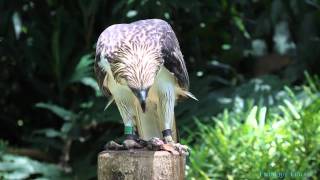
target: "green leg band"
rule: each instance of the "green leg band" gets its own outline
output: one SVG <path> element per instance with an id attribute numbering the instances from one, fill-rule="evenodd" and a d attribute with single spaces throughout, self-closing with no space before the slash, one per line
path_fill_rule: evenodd
<path id="1" fill-rule="evenodd" d="M 127 135 L 132 135 L 133 133 L 133 127 L 131 126 L 125 126 L 124 130 L 124 134 Z"/>

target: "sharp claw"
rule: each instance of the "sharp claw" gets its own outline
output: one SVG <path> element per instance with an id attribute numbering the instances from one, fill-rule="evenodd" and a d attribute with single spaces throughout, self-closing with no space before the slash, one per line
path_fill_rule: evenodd
<path id="1" fill-rule="evenodd" d="M 123 149 L 123 145 L 121 145 L 119 144 L 114 141 L 112 141 L 108 142 L 105 146 L 105 149 L 108 150 L 116 150 Z"/>
<path id="2" fill-rule="evenodd" d="M 126 139 L 123 143 L 122 145 L 115 142 L 116 141 L 111 141 L 106 144 L 104 148 L 107 150 L 123 150 L 127 149 L 125 150 L 132 149 L 139 149 L 144 147 L 143 145 L 139 143 L 139 141 L 132 139 Z"/>
<path id="3" fill-rule="evenodd" d="M 166 144 L 172 147 L 177 153 L 178 151 L 178 154 L 189 155 L 189 150 L 190 150 L 188 146 L 184 145 L 183 145 L 179 143 L 169 142 L 171 143 Z"/>
<path id="4" fill-rule="evenodd" d="M 111 141 L 105 145 L 105 149 L 110 150 L 122 150 L 127 149 L 125 150 L 132 149 L 140 149 L 146 147 L 150 150 L 157 151 L 162 150 L 167 151 L 175 155 L 189 155 L 190 150 L 188 146 L 180 144 L 181 143 L 168 142 L 166 143 L 162 140 L 158 138 L 155 137 L 148 141 L 147 141 L 136 139 L 126 139 L 123 143 L 123 145 L 121 145 L 115 142 L 116 141 Z"/>
<path id="5" fill-rule="evenodd" d="M 166 142 L 166 140 L 164 140 L 164 141 L 158 138 L 155 137 L 151 139 L 147 142 L 147 148 L 150 150 L 157 151 L 162 150 L 167 151 L 175 155 L 184 154 L 182 155 L 186 155 L 190 154 L 188 152 L 189 148 L 187 146 L 179 144 L 179 143 L 170 142 Z"/>
<path id="6" fill-rule="evenodd" d="M 128 139 L 124 141 L 123 144 L 124 148 L 127 149 L 139 149 L 144 147 L 138 143 L 134 140 L 130 139 Z"/>
<path id="7" fill-rule="evenodd" d="M 188 146 L 180 144 L 181 143 L 178 143 L 174 144 L 175 149 L 181 154 L 188 155 L 189 155 L 190 148 Z"/>
<path id="8" fill-rule="evenodd" d="M 149 141 L 148 140 L 146 145 L 149 150 L 157 151 L 161 150 L 161 147 L 164 143 L 162 140 L 156 137 L 151 138 Z"/>
<path id="9" fill-rule="evenodd" d="M 176 150 L 175 147 L 170 144 L 164 144 L 162 145 L 161 146 L 161 150 L 164 150 L 169 152 L 175 155 L 179 155 L 179 151 Z"/>
<path id="10" fill-rule="evenodd" d="M 137 143 L 144 147 L 146 147 L 148 145 L 148 141 L 146 141 L 142 139 L 137 138 L 136 141 Z"/>

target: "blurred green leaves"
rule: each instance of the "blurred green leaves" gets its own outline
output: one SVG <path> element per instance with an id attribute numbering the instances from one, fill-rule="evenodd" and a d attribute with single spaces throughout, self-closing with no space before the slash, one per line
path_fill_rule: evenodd
<path id="1" fill-rule="evenodd" d="M 71 178 L 66 175 L 65 174 L 62 169 L 55 165 L 46 163 L 41 163 L 37 161 L 33 160 L 29 158 L 15 155 L 7 154 L 5 154 L 0 157 L 0 178 L 3 179 L 9 180 L 26 179 L 41 179 L 45 180 L 54 179 L 61 179 L 61 180 Z"/>
<path id="2" fill-rule="evenodd" d="M 263 172 L 280 173 L 288 173 L 285 179 L 298 178 L 294 176 L 290 176 L 290 172 L 298 172 L 307 174 L 302 179 L 309 178 L 316 179 L 319 172 L 320 158 L 320 110 L 319 91 L 315 92 L 311 95 L 306 90 L 301 90 L 295 93 L 288 86 L 286 92 L 288 93 L 281 106 L 273 105 L 268 108 L 255 106 L 243 106 L 242 111 L 226 111 L 212 118 L 212 121 L 205 124 L 197 120 L 199 133 L 191 134 L 192 137 L 196 142 L 192 149 L 188 171 L 188 176 L 191 180 L 200 178 L 205 179 L 255 179 L 266 178 Z M 310 84 L 319 84 L 317 76 L 311 78 L 309 75 L 309 85 L 305 85 L 310 88 Z M 238 123 L 244 120 L 245 118 L 245 123 Z"/>
<path id="3" fill-rule="evenodd" d="M 17 39 L 19 39 L 20 35 L 23 30 L 22 30 L 23 28 L 21 20 L 21 18 L 18 12 L 15 12 L 12 17 L 12 21 L 14 28 L 15 34 Z"/>
<path id="4" fill-rule="evenodd" d="M 96 81 L 93 77 L 93 65 L 94 59 L 93 61 L 92 55 L 88 54 L 83 56 L 82 56 L 80 60 L 76 66 L 73 72 L 70 76 L 70 78 L 69 82 L 72 83 L 80 83 L 84 85 L 92 88 L 95 92 L 96 96 L 100 96 L 102 95 L 98 85 Z"/>
<path id="5" fill-rule="evenodd" d="M 64 109 L 64 108 L 53 104 L 43 103 L 38 103 L 37 102 L 36 107 L 45 109 L 49 110 L 55 114 L 62 119 L 66 121 L 68 121 L 76 115 L 74 113 L 68 110 Z"/>
<path id="6" fill-rule="evenodd" d="M 10 142 L 10 146 L 31 146 L 51 153 L 57 163 L 69 155 L 71 159 L 68 163 L 72 165 L 74 178 L 94 179 L 96 154 L 106 141 L 116 138 L 122 133 L 120 117 L 115 105 L 111 105 L 107 111 L 103 111 L 107 101 L 101 94 L 93 75 L 94 45 L 99 35 L 107 26 L 117 23 L 126 23 L 141 19 L 154 18 L 166 19 L 172 26 L 176 33 L 190 74 L 191 91 L 200 101 L 186 100 L 179 103 L 175 112 L 181 135 L 197 150 L 197 154 L 192 156 L 189 168 L 190 177 L 209 179 L 213 177 L 237 179 L 234 175 L 247 172 L 254 165 L 253 171 L 268 164 L 274 168 L 290 167 L 297 168 L 293 162 L 301 162 L 299 154 L 291 153 L 296 151 L 302 154 L 310 154 L 305 160 L 306 165 L 316 163 L 317 146 L 313 137 L 315 132 L 310 126 L 317 127 L 317 106 L 314 101 L 319 95 L 320 84 L 318 79 L 306 74 L 307 84 L 293 89 L 291 83 L 299 84 L 303 81 L 302 73 L 306 68 L 313 74 L 319 72 L 318 60 L 320 49 L 319 33 L 320 21 L 318 1 L 302 0 L 281 1 L 277 0 L 267 1 L 232 1 L 228 0 L 206 1 L 193 0 L 153 1 L 122 0 L 116 1 L 88 0 L 64 1 L 49 0 L 45 1 L 0 1 L 0 57 L 1 69 L 0 74 L 2 98 L 0 102 L 3 112 L 0 117 L 0 135 Z M 276 53 L 283 53 L 290 63 L 282 66 L 277 56 L 268 56 Z M 278 74 L 256 77 L 259 71 L 264 70 L 270 66 L 276 67 L 265 72 Z M 282 143 L 292 131 L 291 140 Z M 195 126 L 202 129 L 200 134 L 194 131 Z M 30 177 L 40 177 L 41 171 Z M 274 158 L 272 162 L 268 159 L 270 154 Z M 205 142 L 199 142 L 199 137 L 204 138 Z M 255 65 L 262 62 L 260 69 Z M 246 164 L 242 162 L 251 162 L 256 164 Z M 307 148 L 303 147 L 303 143 L 308 144 Z M 284 163 L 277 163 L 280 158 Z M 193 121 L 197 116 L 198 122 Z"/>
<path id="7" fill-rule="evenodd" d="M 129 19 L 130 18 L 134 17 L 139 13 L 135 10 L 129 10 L 126 15 Z"/>
<path id="8" fill-rule="evenodd" d="M 94 61 L 93 60 L 91 55 L 84 55 L 80 60 L 77 65 L 76 65 L 74 70 L 72 74 L 71 75 L 70 82 L 81 82 L 82 79 L 87 77 L 93 74 L 93 70 L 92 66 Z"/>

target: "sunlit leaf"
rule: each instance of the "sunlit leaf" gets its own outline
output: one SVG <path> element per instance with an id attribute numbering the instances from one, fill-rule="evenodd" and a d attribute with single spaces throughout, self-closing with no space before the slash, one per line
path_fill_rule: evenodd
<path id="1" fill-rule="evenodd" d="M 21 18 L 18 12 L 14 12 L 13 16 L 12 17 L 12 21 L 15 33 L 17 39 L 19 39 L 20 35 L 22 31 L 22 23 Z"/>
<path id="2" fill-rule="evenodd" d="M 129 10 L 126 15 L 128 18 L 131 18 L 135 17 L 138 13 L 138 11 L 134 10 Z"/>
<path id="3" fill-rule="evenodd" d="M 252 38 L 250 36 L 250 35 L 246 29 L 244 24 L 241 18 L 237 16 L 233 17 L 233 19 L 235 23 L 239 30 L 243 33 L 244 37 L 246 37 L 248 39 Z"/>
<path id="4" fill-rule="evenodd" d="M 298 112 L 298 111 L 294 105 L 289 101 L 285 99 L 284 102 L 294 117 L 296 119 L 300 119 L 301 117 L 299 113 Z"/>
<path id="5" fill-rule="evenodd" d="M 46 128 L 48 129 L 43 129 L 35 131 L 36 134 L 43 134 L 47 137 L 49 138 L 62 137 L 63 134 L 61 132 L 51 128 Z"/>
<path id="6" fill-rule="evenodd" d="M 263 128 L 265 124 L 266 117 L 267 109 L 266 107 L 262 107 L 259 112 L 258 119 L 260 129 L 261 128 Z"/>
<path id="7" fill-rule="evenodd" d="M 64 123 L 61 129 L 61 132 L 66 133 L 70 132 L 70 131 L 72 128 L 72 123 L 68 122 Z"/>
<path id="8" fill-rule="evenodd" d="M 256 116 L 257 116 L 258 107 L 256 106 L 254 106 L 251 110 L 246 120 L 246 124 L 247 124 L 251 127 L 256 128 L 258 127 L 257 122 Z"/>
<path id="9" fill-rule="evenodd" d="M 85 77 L 83 78 L 82 78 L 80 82 L 83 84 L 92 88 L 95 90 L 96 96 L 102 96 L 102 94 L 100 90 L 99 86 L 96 80 L 91 77 Z"/>
<path id="10" fill-rule="evenodd" d="M 92 74 L 93 70 L 92 63 L 93 65 L 93 60 L 91 55 L 89 53 L 88 55 L 84 55 L 80 60 L 78 64 L 76 66 L 71 76 L 70 80 L 71 84 L 73 82 L 81 82 L 83 79 L 88 77 Z"/>

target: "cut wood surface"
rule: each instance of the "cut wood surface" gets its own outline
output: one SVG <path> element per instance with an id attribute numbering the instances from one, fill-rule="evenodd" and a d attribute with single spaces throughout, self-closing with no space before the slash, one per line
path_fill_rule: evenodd
<path id="1" fill-rule="evenodd" d="M 186 157 L 185 155 L 173 154 L 166 151 L 157 151 L 137 150 L 133 150 L 111 151 L 110 150 L 101 152 L 98 156 L 98 180 L 183 180 L 185 176 L 185 167 Z"/>

